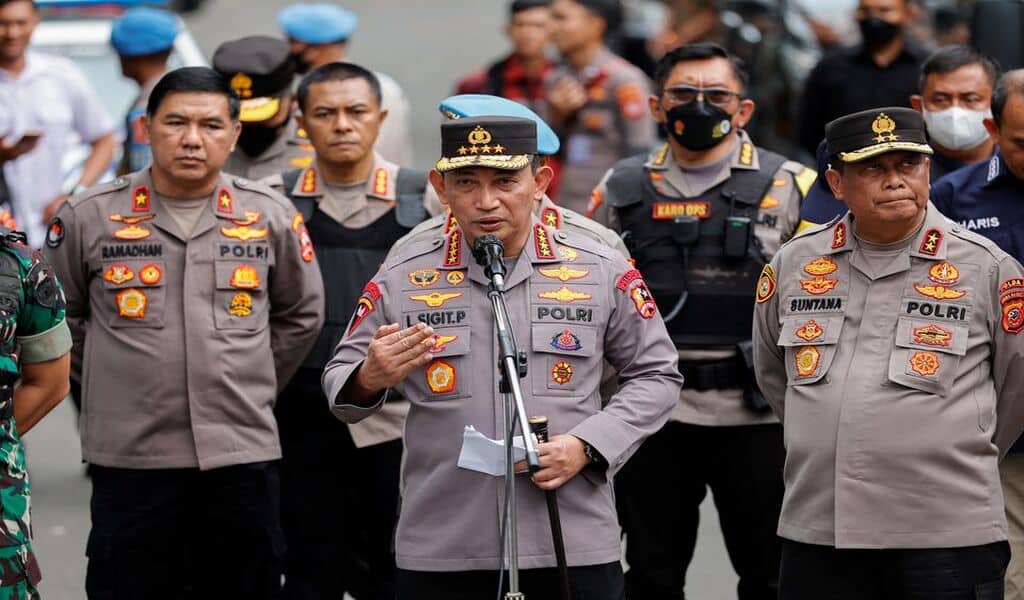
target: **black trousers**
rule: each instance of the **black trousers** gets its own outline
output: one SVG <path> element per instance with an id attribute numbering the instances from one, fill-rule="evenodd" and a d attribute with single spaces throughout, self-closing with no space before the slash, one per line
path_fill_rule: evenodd
<path id="1" fill-rule="evenodd" d="M 395 571 L 393 548 L 393 536 L 397 518 L 402 442 L 398 440 L 359 449 L 354 445 L 347 426 L 331 414 L 320 384 L 320 371 L 301 369 L 278 399 L 276 412 L 282 441 L 282 523 L 288 544 L 284 565 L 285 580 L 283 597 L 289 600 L 340 599 L 346 591 L 360 600 L 393 600 Z"/>
<path id="2" fill-rule="evenodd" d="M 498 571 L 431 572 L 398 570 L 396 600 L 490 600 L 498 597 Z M 621 565 L 616 563 L 575 567 L 569 567 L 570 584 L 573 600 L 625 600 L 624 584 Z M 528 600 L 563 600 L 556 568 L 520 570 L 520 590 Z M 506 572 L 503 593 L 508 590 L 508 577 Z"/>
<path id="3" fill-rule="evenodd" d="M 699 507 L 709 487 L 712 491 L 729 557 L 739 577 L 738 596 L 740 600 L 774 600 L 777 595 L 777 581 L 780 558 L 780 542 L 776 534 L 783 493 L 782 473 L 784 456 L 781 424 L 726 427 L 710 427 L 671 422 L 646 441 L 615 478 L 617 508 L 626 539 L 626 559 L 629 569 L 625 576 L 628 597 L 638 599 L 684 600 L 685 575 L 695 549 L 699 518 Z"/>
<path id="4" fill-rule="evenodd" d="M 91 600 L 159 600 L 244 598 L 248 599 L 275 599 L 280 597 L 280 562 L 284 549 L 284 538 L 279 526 L 279 486 L 277 462 L 263 462 L 203 471 L 196 469 L 137 470 L 92 466 L 91 528 L 87 545 L 86 593 Z"/>
<path id="5" fill-rule="evenodd" d="M 779 600 L 1003 600 L 1003 577 L 1011 555 L 1009 545 L 1005 542 L 963 548 L 865 550 L 859 549 L 838 549 L 828 546 L 812 545 L 783 540 Z"/>

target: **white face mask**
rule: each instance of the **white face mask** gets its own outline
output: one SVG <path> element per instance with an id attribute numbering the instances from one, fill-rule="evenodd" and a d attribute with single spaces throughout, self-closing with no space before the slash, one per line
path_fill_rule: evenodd
<path id="1" fill-rule="evenodd" d="M 957 107 L 935 112 L 924 110 L 923 117 L 926 124 L 928 135 L 943 147 L 953 150 L 962 150 L 976 147 L 988 139 L 989 135 L 983 123 L 984 119 L 992 117 L 991 110 L 975 111 Z"/>

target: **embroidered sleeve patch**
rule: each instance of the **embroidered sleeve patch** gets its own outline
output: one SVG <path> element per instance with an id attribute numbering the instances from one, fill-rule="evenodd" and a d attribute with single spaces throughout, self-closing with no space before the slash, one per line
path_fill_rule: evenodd
<path id="1" fill-rule="evenodd" d="M 1024 330 L 1024 279 L 1014 278 L 1001 282 L 999 289 L 1002 316 L 1001 325 L 1004 331 L 1015 335 Z"/>
<path id="2" fill-rule="evenodd" d="M 757 303 L 763 303 L 769 300 L 774 294 L 776 290 L 776 278 L 774 270 L 770 264 L 766 264 L 763 268 L 758 280 L 756 287 L 756 294 L 755 298 Z"/>

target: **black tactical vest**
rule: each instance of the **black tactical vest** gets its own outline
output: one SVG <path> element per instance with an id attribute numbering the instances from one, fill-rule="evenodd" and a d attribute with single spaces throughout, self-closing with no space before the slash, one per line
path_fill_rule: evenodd
<path id="1" fill-rule="evenodd" d="M 292 196 L 292 191 L 303 168 L 283 174 L 284 189 L 305 220 L 316 254 L 325 287 L 325 323 L 313 348 L 301 367 L 322 370 L 332 355 L 335 347 L 342 337 L 365 284 L 372 279 L 393 244 L 428 216 L 422 202 L 426 184 L 426 173 L 400 168 L 396 181 L 397 201 L 394 208 L 366 227 L 358 229 L 347 228 L 319 210 L 313 198 Z"/>
<path id="2" fill-rule="evenodd" d="M 728 217 L 749 217 L 751 233 L 757 220 L 761 200 L 771 186 L 775 174 L 787 159 L 758 147 L 759 170 L 733 170 L 728 180 L 695 198 L 669 198 L 656 191 L 644 166 L 648 155 L 638 155 L 619 162 L 606 183 L 607 202 L 615 210 L 627 245 L 652 293 L 675 344 L 680 347 L 732 346 L 751 337 L 755 285 L 766 259 L 755 236 L 751 235 L 745 257 L 726 258 L 723 246 Z M 678 213 L 699 216 L 699 236 L 691 244 L 680 241 L 681 226 L 666 216 Z M 679 308 L 685 291 L 687 297 Z"/>

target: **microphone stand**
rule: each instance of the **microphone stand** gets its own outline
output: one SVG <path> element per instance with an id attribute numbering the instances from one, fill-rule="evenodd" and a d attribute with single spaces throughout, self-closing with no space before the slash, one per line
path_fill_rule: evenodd
<path id="1" fill-rule="evenodd" d="M 520 358 L 509 325 L 510 321 L 504 299 L 504 276 L 502 272 L 497 272 L 487 265 L 484 270 L 491 280 L 488 291 L 497 332 L 499 352 L 499 389 L 503 401 L 505 420 L 506 478 L 507 501 L 509 509 L 508 552 L 509 590 L 504 600 L 524 600 L 525 596 L 519 590 L 519 579 L 517 525 L 515 495 L 515 476 L 513 446 L 514 429 L 516 421 L 522 433 L 528 466 L 531 472 L 541 469 L 534 436 L 527 421 L 520 380 L 526 373 L 525 357 Z"/>

